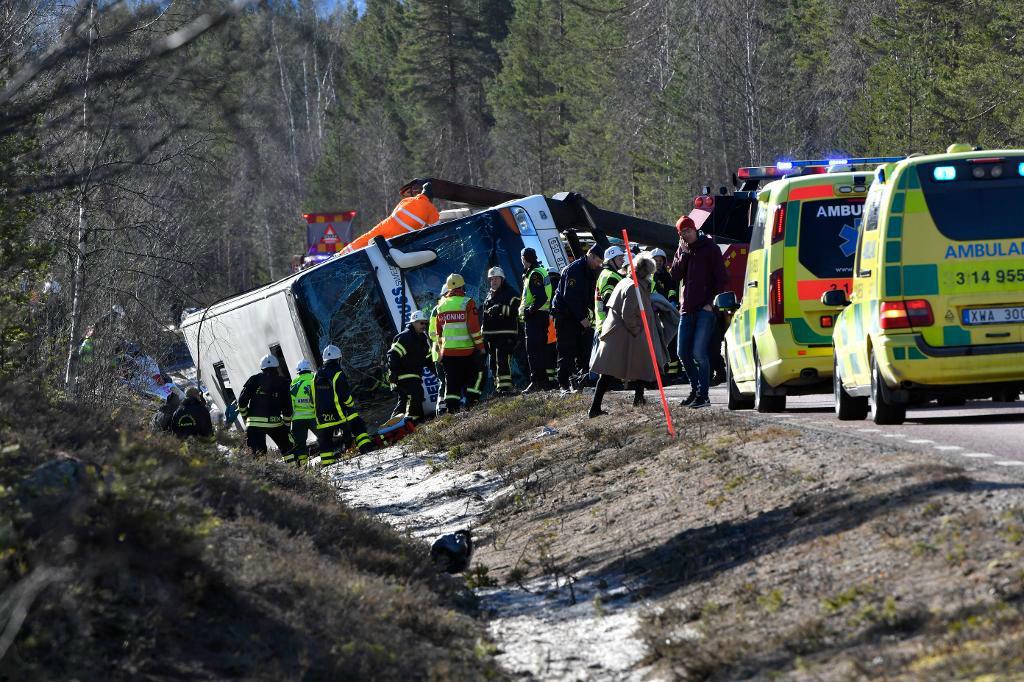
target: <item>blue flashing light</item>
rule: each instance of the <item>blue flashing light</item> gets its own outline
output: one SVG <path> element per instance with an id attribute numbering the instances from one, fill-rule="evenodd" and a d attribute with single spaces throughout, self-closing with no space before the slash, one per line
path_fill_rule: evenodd
<path id="1" fill-rule="evenodd" d="M 1018 174 L 1023 177 L 1024 177 L 1024 162 L 1023 162 L 1018 165 Z"/>
<path id="2" fill-rule="evenodd" d="M 828 159 L 828 166 L 842 165 L 846 165 L 849 163 L 849 159 L 842 158 L 840 159 Z"/>
<path id="3" fill-rule="evenodd" d="M 793 163 L 790 161 L 781 161 L 776 164 L 776 166 L 779 170 L 786 171 L 793 169 Z M 1024 164 L 1021 164 L 1023 168 Z"/>
<path id="4" fill-rule="evenodd" d="M 933 169 L 933 176 L 936 181 L 951 181 L 956 179 L 956 168 L 953 166 L 938 166 Z"/>

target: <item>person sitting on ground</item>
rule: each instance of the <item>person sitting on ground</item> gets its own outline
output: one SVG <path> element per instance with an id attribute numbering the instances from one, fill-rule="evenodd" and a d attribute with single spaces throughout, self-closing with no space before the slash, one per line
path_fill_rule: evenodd
<path id="1" fill-rule="evenodd" d="M 602 399 L 615 379 L 632 382 L 635 390 L 633 405 L 637 406 L 644 403 L 644 385 L 656 382 L 655 368 L 652 364 L 641 314 L 641 306 L 647 317 L 656 355 L 656 367 L 665 366 L 667 355 L 654 321 L 654 311 L 650 300 L 651 278 L 656 268 L 655 261 L 647 254 L 642 253 L 633 261 L 640 287 L 638 291 L 631 277 L 627 276 L 616 285 L 606 305 L 606 316 L 600 331 L 598 348 L 590 371 L 600 374 L 589 413 L 591 418 L 606 414 L 602 409 Z"/>
<path id="2" fill-rule="evenodd" d="M 214 438 L 212 422 L 209 410 L 200 390 L 194 386 L 187 389 L 184 400 L 174 413 L 171 422 L 171 429 L 174 434 L 183 439 L 194 437 L 211 442 Z"/>

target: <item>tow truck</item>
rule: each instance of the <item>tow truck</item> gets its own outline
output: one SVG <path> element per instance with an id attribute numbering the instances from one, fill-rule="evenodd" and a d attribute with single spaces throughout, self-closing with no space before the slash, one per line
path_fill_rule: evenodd
<path id="1" fill-rule="evenodd" d="M 673 226 L 601 209 L 576 192 L 528 196 L 430 178 L 417 178 L 400 188 L 403 195 L 420 192 L 424 182 L 431 182 L 435 198 L 466 205 L 457 218 L 387 240 L 378 237 L 363 249 L 341 255 L 267 285 L 222 300 L 186 316 L 180 325 L 197 369 L 197 378 L 225 414 L 244 381 L 257 370 L 261 356 L 275 354 L 286 378 L 299 360 L 308 359 L 317 367 L 324 347 L 332 342 L 342 349 L 342 364 L 358 396 L 389 393 L 384 361 L 393 337 L 403 329 L 413 310 L 431 310 L 449 273 L 458 272 L 466 278 L 466 294 L 482 302 L 488 289 L 486 271 L 497 264 L 507 273 L 511 286 L 518 288 L 522 279 L 521 248 L 533 247 L 549 271 L 558 272 L 586 252 L 579 235 L 587 232 L 597 244 L 608 246 L 609 237 L 628 227 L 631 239 L 651 247 L 674 249 L 678 239 Z M 439 380 L 429 372 L 424 377 L 425 409 L 433 412 L 439 392 Z"/>

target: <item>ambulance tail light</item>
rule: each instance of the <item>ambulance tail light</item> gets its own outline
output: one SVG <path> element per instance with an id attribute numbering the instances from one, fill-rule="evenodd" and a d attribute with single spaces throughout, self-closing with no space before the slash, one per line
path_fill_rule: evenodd
<path id="1" fill-rule="evenodd" d="M 773 220 L 771 238 L 771 243 L 776 243 L 782 240 L 785 234 L 786 204 L 782 203 L 777 209 Z"/>
<path id="2" fill-rule="evenodd" d="M 924 299 L 911 299 L 903 301 L 882 302 L 880 308 L 880 328 L 885 329 L 908 329 L 912 327 L 922 327 L 934 324 L 934 315 L 929 302 Z"/>
<path id="3" fill-rule="evenodd" d="M 784 302 L 783 279 L 783 271 L 781 268 L 772 272 L 769 278 L 769 324 L 780 324 L 784 323 Z"/>

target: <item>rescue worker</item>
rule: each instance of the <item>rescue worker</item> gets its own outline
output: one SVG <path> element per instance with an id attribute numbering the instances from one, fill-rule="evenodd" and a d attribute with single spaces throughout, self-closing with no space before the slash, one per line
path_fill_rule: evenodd
<path id="1" fill-rule="evenodd" d="M 452 272 L 446 280 L 447 293 L 438 303 L 434 324 L 434 332 L 438 341 L 439 356 L 445 373 L 445 402 L 448 413 L 454 414 L 459 411 L 461 400 L 465 393 L 468 408 L 472 406 L 479 394 L 479 385 L 476 392 L 470 391 L 479 381 L 479 358 L 484 352 L 483 338 L 475 302 L 464 293 L 465 281 L 461 275 Z"/>
<path id="2" fill-rule="evenodd" d="M 341 351 L 338 346 L 331 344 L 325 347 L 322 353 L 323 364 L 315 375 L 313 383 L 313 404 L 316 422 L 316 432 L 322 465 L 327 466 L 335 463 L 352 443 L 364 454 L 372 450 L 372 444 L 364 421 L 356 411 L 354 401 L 340 363 Z M 340 428 L 344 433 L 340 439 L 335 432 Z"/>
<path id="3" fill-rule="evenodd" d="M 246 427 L 246 443 L 256 454 L 267 453 L 266 437 L 270 436 L 282 454 L 288 453 L 294 445 L 291 439 L 290 428 L 292 408 L 288 381 L 278 372 L 279 364 L 278 360 L 272 353 L 261 358 L 260 373 L 253 375 L 246 381 L 238 398 L 238 408 Z"/>
<path id="4" fill-rule="evenodd" d="M 667 266 L 667 254 L 662 248 L 655 248 L 651 254 L 657 266 L 653 279 L 654 291 L 664 297 L 670 302 L 678 306 L 678 285 L 669 272 Z M 680 376 L 680 363 L 675 343 L 668 344 L 669 360 L 665 369 L 665 375 L 668 383 L 674 383 Z"/>
<path id="5" fill-rule="evenodd" d="M 483 305 L 483 332 L 489 367 L 494 377 L 497 395 L 509 395 L 513 390 L 510 361 L 518 336 L 518 311 L 520 298 L 507 280 L 503 268 L 495 266 L 488 271 L 489 291 Z"/>
<path id="6" fill-rule="evenodd" d="M 606 310 L 607 301 L 618 282 L 622 280 L 624 276 L 621 271 L 625 257 L 625 252 L 620 246 L 608 246 L 604 253 L 604 261 L 603 266 L 599 273 L 594 291 L 594 304 L 595 326 L 599 330 L 607 315 Z"/>
<path id="7" fill-rule="evenodd" d="M 419 230 L 434 224 L 439 220 L 439 213 L 433 202 L 434 196 L 431 183 L 423 183 L 420 194 L 403 198 L 393 210 L 391 214 L 368 231 L 354 240 L 339 253 L 346 254 L 366 246 L 377 236 L 390 238 Z"/>
<path id="8" fill-rule="evenodd" d="M 557 386 L 557 332 L 554 318 L 549 308 L 547 337 L 546 358 L 546 366 L 547 384 L 550 390 Z M 548 274 L 552 295 L 552 306 L 553 304 L 553 295 L 557 288 L 560 278 L 560 273 L 556 271 L 549 271 Z"/>
<path id="9" fill-rule="evenodd" d="M 293 411 L 291 433 L 295 445 L 292 451 L 283 457 L 282 461 L 302 466 L 308 462 L 308 434 L 317 432 L 316 417 L 313 405 L 313 385 L 314 377 L 312 363 L 306 359 L 301 359 L 296 366 L 296 378 L 292 381 L 290 389 Z"/>
<path id="10" fill-rule="evenodd" d="M 391 387 L 399 393 L 399 403 L 396 411 L 400 410 L 408 420 L 416 424 L 421 423 L 425 418 L 423 407 L 424 400 L 423 375 L 424 370 L 433 368 L 430 351 L 430 343 L 426 335 L 427 317 L 422 311 L 416 310 L 412 314 L 405 330 L 395 337 L 387 355 Z"/>
<path id="11" fill-rule="evenodd" d="M 185 398 L 172 416 L 171 429 L 174 434 L 183 439 L 190 437 L 196 437 L 209 442 L 214 440 L 212 421 L 209 410 L 200 390 L 194 386 L 188 388 L 185 393 Z"/>
<path id="12" fill-rule="evenodd" d="M 590 301 L 596 286 L 597 274 L 604 262 L 602 249 L 594 244 L 585 255 L 567 266 L 562 273 L 553 297 L 552 308 L 556 330 L 558 360 L 557 365 L 557 381 L 562 393 L 575 391 L 573 382 L 589 371 L 589 361 L 594 333 Z"/>
<path id="13" fill-rule="evenodd" d="M 522 393 L 526 394 L 549 389 L 547 370 L 548 360 L 548 350 L 549 314 L 552 290 L 547 271 L 540 263 L 534 248 L 526 247 L 521 251 L 521 258 L 524 270 L 524 276 L 519 313 L 520 319 L 524 321 L 527 353 L 530 371 L 531 383 Z"/>
<path id="14" fill-rule="evenodd" d="M 438 394 L 439 398 L 437 406 L 437 413 L 440 414 L 441 408 L 444 404 L 443 398 L 445 383 L 444 369 L 440 362 L 439 347 L 438 339 L 436 333 L 436 317 L 438 307 L 448 291 L 446 283 L 441 288 L 438 299 L 435 305 L 431 310 L 428 320 L 427 334 L 431 357 L 434 373 L 438 380 Z"/>

